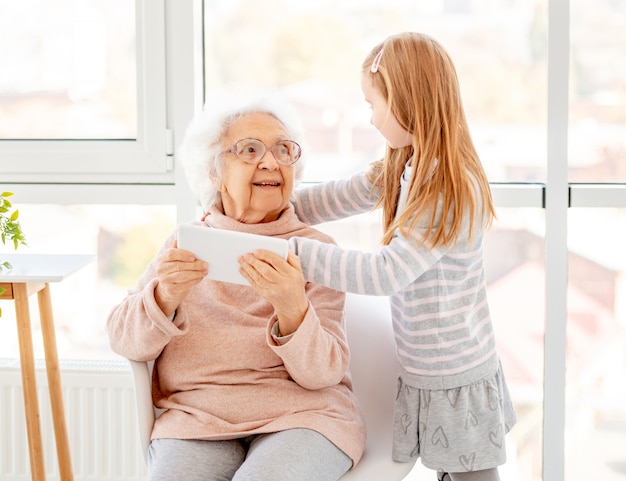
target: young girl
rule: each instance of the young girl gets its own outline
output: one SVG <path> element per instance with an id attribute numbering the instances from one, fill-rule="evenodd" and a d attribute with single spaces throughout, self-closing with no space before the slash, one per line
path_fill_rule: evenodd
<path id="1" fill-rule="evenodd" d="M 300 190 L 296 200 L 298 217 L 309 224 L 331 221 L 382 206 L 384 223 L 383 246 L 378 253 L 363 253 L 295 236 L 290 242 L 300 259 L 306 280 L 339 290 L 363 294 L 390 296 L 398 355 L 401 365 L 395 411 L 393 459 L 405 463 L 420 456 L 424 465 L 438 471 L 438 480 L 499 480 L 498 468 L 506 459 L 504 436 L 517 422 L 498 357 L 487 299 L 483 261 L 483 235 L 495 214 L 488 181 L 470 137 L 453 62 L 441 45 L 430 37 L 416 33 L 404 33 L 390 37 L 372 50 L 363 63 L 362 89 L 372 111 L 371 122 L 388 141 L 383 161 L 373 163 L 369 172 Z M 271 280 L 272 273 L 258 261 L 272 259 L 268 252 L 259 251 L 241 260 L 242 271 L 251 279 L 261 276 Z"/>

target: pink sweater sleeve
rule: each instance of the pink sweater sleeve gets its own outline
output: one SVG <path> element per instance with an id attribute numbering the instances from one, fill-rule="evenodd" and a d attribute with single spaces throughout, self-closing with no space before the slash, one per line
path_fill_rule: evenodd
<path id="1" fill-rule="evenodd" d="M 155 261 L 153 260 L 149 265 L 135 287 L 129 291 L 127 297 L 111 311 L 107 319 L 107 329 L 112 350 L 126 358 L 133 360 L 141 361 L 154 360 L 173 337 L 182 335 L 187 331 L 183 321 L 185 316 L 179 315 L 172 321 L 162 312 L 155 299 L 154 292 L 157 282 L 156 276 Z M 159 253 L 172 243 L 173 234 L 164 243 Z"/>
<path id="2" fill-rule="evenodd" d="M 306 389 L 315 390 L 335 385 L 341 382 L 347 372 L 350 358 L 343 317 L 343 306 L 345 294 L 315 285 L 310 289 L 307 296 L 315 302 L 309 301 L 309 308 L 302 323 L 286 343 L 280 344 L 275 341 L 271 333 L 275 318 L 268 324 L 267 337 L 267 342 L 273 350 L 282 360 L 291 377 L 300 385 Z M 314 302 L 318 309 L 312 306 Z"/>

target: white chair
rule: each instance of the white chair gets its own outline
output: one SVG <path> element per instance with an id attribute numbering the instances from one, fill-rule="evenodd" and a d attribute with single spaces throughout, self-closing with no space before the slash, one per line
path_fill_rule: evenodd
<path id="1" fill-rule="evenodd" d="M 403 480 L 413 467 L 414 463 L 398 463 L 391 460 L 393 407 L 397 386 L 398 365 L 395 349 L 388 298 L 347 294 L 346 309 L 348 336 L 351 352 L 350 370 L 352 374 L 354 391 L 358 398 L 367 422 L 368 435 L 364 454 L 358 465 L 341 478 L 341 481 L 390 481 Z M 142 452 L 146 458 L 153 422 L 160 413 L 153 407 L 151 395 L 151 371 L 152 363 L 130 361 L 135 384 L 137 415 Z"/>

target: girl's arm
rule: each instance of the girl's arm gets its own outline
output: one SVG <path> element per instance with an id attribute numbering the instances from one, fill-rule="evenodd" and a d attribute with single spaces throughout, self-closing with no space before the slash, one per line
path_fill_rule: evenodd
<path id="1" fill-rule="evenodd" d="M 383 247 L 376 253 L 367 253 L 355 250 L 347 250 L 334 245 L 299 237 L 290 238 L 290 247 L 300 258 L 305 279 L 341 291 L 372 295 L 391 295 L 403 289 L 413 282 L 432 267 L 446 252 L 445 248 L 431 248 L 425 245 L 421 237 L 420 229 L 416 228 L 408 239 L 397 232 L 390 244 Z"/>
<path id="2" fill-rule="evenodd" d="M 354 215 L 369 212 L 377 202 L 379 195 L 379 190 L 374 188 L 367 178 L 366 172 L 360 172 L 346 179 L 316 184 L 298 189 L 294 194 L 294 205 L 297 216 L 302 221 L 310 225 L 341 219 Z"/>

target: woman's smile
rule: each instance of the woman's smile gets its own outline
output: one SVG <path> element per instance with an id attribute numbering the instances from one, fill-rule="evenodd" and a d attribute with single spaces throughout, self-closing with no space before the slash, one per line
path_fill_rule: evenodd
<path id="1" fill-rule="evenodd" d="M 282 186 L 282 182 L 278 181 L 266 180 L 262 181 L 259 181 L 253 182 L 253 185 L 257 187 L 266 188 L 270 189 L 273 188 L 281 187 Z"/>

